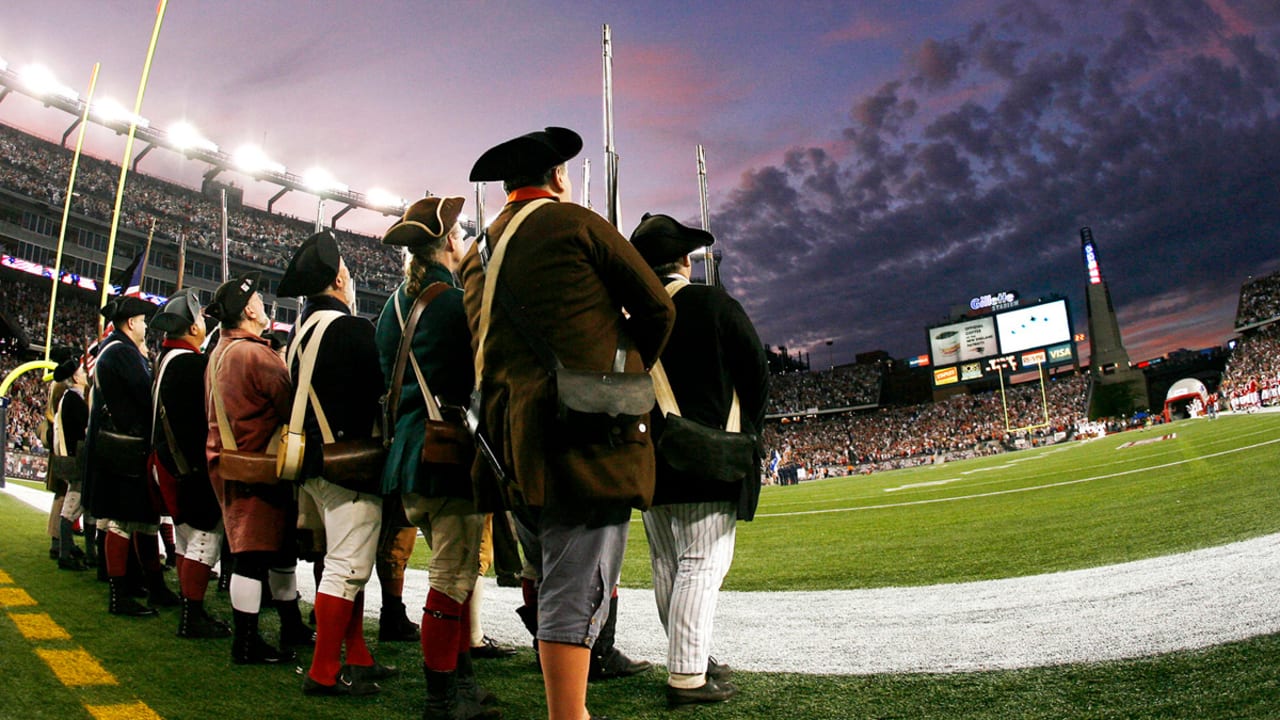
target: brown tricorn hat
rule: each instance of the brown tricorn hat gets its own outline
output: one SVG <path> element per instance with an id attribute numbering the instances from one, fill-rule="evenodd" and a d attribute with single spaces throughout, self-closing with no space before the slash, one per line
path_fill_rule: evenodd
<path id="1" fill-rule="evenodd" d="M 413 248 L 446 236 L 458 221 L 465 201 L 462 197 L 433 197 L 420 198 L 405 210 L 403 218 L 388 230 L 382 240 L 383 244 Z"/>

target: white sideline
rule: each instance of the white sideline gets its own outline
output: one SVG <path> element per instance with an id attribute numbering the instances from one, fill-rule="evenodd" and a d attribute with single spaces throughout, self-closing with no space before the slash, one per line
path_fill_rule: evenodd
<path id="1" fill-rule="evenodd" d="M 864 674 L 906 672 L 950 672 L 1020 668 L 1140 657 L 1185 649 L 1202 648 L 1280 631 L 1280 608 L 1273 599 L 1280 594 L 1280 533 L 1226 545 L 1105 567 L 1009 579 L 923 587 L 803 592 L 722 592 L 717 615 L 715 656 L 744 670 L 823 674 Z M 666 643 L 649 589 L 620 589 L 618 645 L 632 657 L 665 663 Z M 483 621 L 486 633 L 505 644 L 526 645 L 529 636 L 513 611 L 521 602 L 519 588 L 500 588 L 487 577 Z M 408 570 L 404 597 L 415 622 L 428 589 L 425 571 Z M 4 491 L 47 513 L 52 495 L 9 483 Z M 297 575 L 300 589 L 309 601 L 314 595 L 310 564 L 301 564 Z M 376 577 L 370 583 L 366 600 L 368 613 L 375 618 L 381 599 Z"/>

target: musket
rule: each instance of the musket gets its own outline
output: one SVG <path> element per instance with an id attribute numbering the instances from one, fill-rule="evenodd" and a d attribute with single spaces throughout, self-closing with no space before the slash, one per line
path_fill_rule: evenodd
<path id="1" fill-rule="evenodd" d="M 606 23 L 603 27 L 603 97 L 605 150 L 606 162 L 606 218 L 616 228 L 620 228 L 620 219 L 618 189 L 618 158 L 614 142 L 614 130 L 612 84 L 612 54 L 611 29 Z"/>
<path id="2" fill-rule="evenodd" d="M 707 174 L 703 147 L 700 143 L 696 148 L 696 156 L 699 187 L 700 208 L 702 229 L 710 233 Z M 706 285 L 713 286 L 720 284 L 712 247 L 709 245 L 704 248 L 704 256 L 703 254 L 705 279 Z"/>
<path id="3" fill-rule="evenodd" d="M 220 231 L 221 235 L 222 275 L 222 282 L 227 282 L 230 278 L 229 274 L 228 245 L 228 215 L 227 207 L 226 188 L 220 189 L 221 207 L 221 222 Z"/>
<path id="4" fill-rule="evenodd" d="M 179 237 L 178 263 L 176 284 L 175 285 L 175 294 L 183 288 L 185 268 L 185 261 L 186 249 L 185 234 L 180 232 Z"/>
<path id="5" fill-rule="evenodd" d="M 590 158 L 584 158 L 583 169 L 581 199 L 581 204 L 588 209 L 592 209 L 590 197 Z"/>

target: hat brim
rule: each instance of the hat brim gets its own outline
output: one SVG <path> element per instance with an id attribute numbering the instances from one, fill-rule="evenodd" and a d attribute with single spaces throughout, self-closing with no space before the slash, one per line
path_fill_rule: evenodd
<path id="1" fill-rule="evenodd" d="M 547 127 L 542 131 L 534 132 L 506 141 L 487 150 L 475 162 L 469 176 L 470 182 L 504 181 L 532 176 L 544 172 L 577 156 L 583 145 L 581 136 L 571 129 L 559 127 Z"/>

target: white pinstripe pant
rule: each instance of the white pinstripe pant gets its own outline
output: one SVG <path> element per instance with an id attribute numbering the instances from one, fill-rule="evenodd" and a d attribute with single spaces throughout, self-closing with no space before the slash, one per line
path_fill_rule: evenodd
<path id="1" fill-rule="evenodd" d="M 694 675 L 705 671 L 711 651 L 712 632 L 719 588 L 732 563 L 736 533 L 736 515 L 734 503 L 726 501 L 654 506 L 642 515 L 649 544 L 656 603 L 661 621 L 668 635 L 668 672 Z"/>

